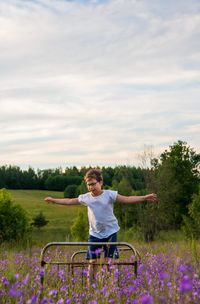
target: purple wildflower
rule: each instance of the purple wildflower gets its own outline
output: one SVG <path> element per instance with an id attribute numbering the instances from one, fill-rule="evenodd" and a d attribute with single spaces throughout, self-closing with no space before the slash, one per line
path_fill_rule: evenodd
<path id="1" fill-rule="evenodd" d="M 22 294 L 23 293 L 13 287 L 12 286 L 9 292 L 9 295 L 14 298 L 19 298 Z"/>
<path id="2" fill-rule="evenodd" d="M 57 303 L 58 304 L 65 304 L 65 302 L 63 298 L 62 298 L 58 300 Z"/>
<path id="3" fill-rule="evenodd" d="M 31 298 L 25 303 L 28 304 L 33 304 L 38 303 L 38 297 L 37 296 L 33 294 L 32 296 L 31 294 Z"/>
<path id="4" fill-rule="evenodd" d="M 68 288 L 69 290 L 69 285 L 63 285 L 65 286 L 61 286 L 60 291 L 61 292 L 65 292 Z"/>
<path id="5" fill-rule="evenodd" d="M 159 278 L 162 282 L 163 281 L 169 278 L 169 274 L 166 272 L 160 272 L 159 274 Z"/>
<path id="6" fill-rule="evenodd" d="M 26 276 L 22 281 L 23 285 L 27 285 L 28 281 L 29 281 L 30 275 L 28 273 Z"/>
<path id="7" fill-rule="evenodd" d="M 14 274 L 14 278 L 18 280 L 20 276 L 19 273 L 15 273 L 17 274 Z"/>
<path id="8" fill-rule="evenodd" d="M 50 290 L 48 295 L 54 297 L 56 297 L 58 293 L 59 292 L 55 289 L 51 290 Z"/>
<path id="9" fill-rule="evenodd" d="M 144 294 L 142 295 L 141 295 L 139 299 L 141 303 L 142 304 L 153 304 L 153 297 L 149 295 Z"/>
<path id="10" fill-rule="evenodd" d="M 40 304 L 48 304 L 48 300 L 45 296 L 41 301 Z"/>
<path id="11" fill-rule="evenodd" d="M 120 274 L 119 270 L 117 270 L 119 269 L 115 270 L 114 274 L 115 278 L 119 278 Z"/>
<path id="12" fill-rule="evenodd" d="M 192 281 L 186 274 L 182 279 L 181 283 L 180 284 L 180 291 L 183 293 L 192 291 L 193 286 Z"/>
<path id="13" fill-rule="evenodd" d="M 5 286 L 9 286 L 10 285 L 10 281 L 8 281 L 6 277 L 3 276 L 1 279 L 2 284 Z"/>
<path id="14" fill-rule="evenodd" d="M 39 273 L 39 275 L 40 277 L 44 277 L 44 269 L 41 269 Z"/>

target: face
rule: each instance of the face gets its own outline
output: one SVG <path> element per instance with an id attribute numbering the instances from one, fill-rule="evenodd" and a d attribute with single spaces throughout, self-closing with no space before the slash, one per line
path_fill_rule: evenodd
<path id="1" fill-rule="evenodd" d="M 102 181 L 99 182 L 95 179 L 87 179 L 86 182 L 86 186 L 87 184 L 88 191 L 90 191 L 93 196 L 97 196 L 101 194 L 102 192 L 102 188 L 101 190 L 102 185 Z"/>

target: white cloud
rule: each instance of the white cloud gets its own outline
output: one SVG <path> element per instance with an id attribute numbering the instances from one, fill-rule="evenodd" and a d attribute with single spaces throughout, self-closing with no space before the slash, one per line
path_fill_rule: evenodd
<path id="1" fill-rule="evenodd" d="M 145 145 L 153 145 L 157 154 L 179 139 L 186 141 L 198 151 L 200 147 L 198 132 L 200 117 L 199 95 L 200 63 L 200 13 L 200 5 L 198 0 L 177 2 L 116 0 L 110 1 L 59 1 L 43 0 L 38 1 L 4 0 L 0 2 L 0 84 L 1 129 L 0 148 L 1 164 L 15 163 L 25 167 L 31 165 L 35 167 L 49 167 L 73 165 L 138 164 L 137 156 Z"/>

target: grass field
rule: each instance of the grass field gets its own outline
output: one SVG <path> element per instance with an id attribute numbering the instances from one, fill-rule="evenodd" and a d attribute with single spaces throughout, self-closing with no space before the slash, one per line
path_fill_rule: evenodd
<path id="1" fill-rule="evenodd" d="M 42 211 L 45 217 L 49 222 L 47 225 L 40 230 L 34 228 L 33 235 L 33 241 L 37 243 L 44 243 L 52 241 L 64 241 L 69 240 L 70 236 L 70 228 L 81 207 L 86 212 L 88 211 L 82 206 L 67 206 L 47 204 L 44 200 L 45 196 L 50 196 L 62 198 L 63 196 L 63 192 L 48 191 L 36 190 L 7 190 L 11 195 L 13 202 L 21 206 L 27 213 L 31 221 L 35 215 Z"/>
<path id="2" fill-rule="evenodd" d="M 72 241 L 70 234 L 70 229 L 80 209 L 87 214 L 87 209 L 82 206 L 67 206 L 47 204 L 44 200 L 45 197 L 49 196 L 61 198 L 63 197 L 63 192 L 40 190 L 8 190 L 15 204 L 19 204 L 26 211 L 31 221 L 41 210 L 45 217 L 49 222 L 47 225 L 40 230 L 36 229 L 35 228 L 32 234 L 33 236 L 33 242 L 40 245 L 47 242 L 56 241 Z M 184 234 L 180 231 L 163 231 L 158 236 L 157 240 L 163 242 L 169 241 L 176 242 L 184 239 Z M 137 241 L 142 242 L 142 235 L 139 235 L 136 231 L 131 229 L 125 232 L 121 228 L 118 234 L 118 241 L 137 242 Z"/>

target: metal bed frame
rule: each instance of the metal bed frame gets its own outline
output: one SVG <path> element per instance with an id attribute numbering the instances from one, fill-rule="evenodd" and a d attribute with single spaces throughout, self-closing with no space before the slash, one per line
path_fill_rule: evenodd
<path id="1" fill-rule="evenodd" d="M 87 247 L 91 245 L 105 246 L 116 245 L 119 251 L 131 251 L 133 259 L 132 261 L 125 261 L 119 262 L 115 260 L 113 260 L 112 265 L 123 266 L 121 265 L 133 266 L 135 276 L 137 277 L 138 262 L 141 258 L 139 253 L 137 249 L 136 249 L 130 244 L 126 242 L 52 242 L 47 244 L 42 248 L 40 259 L 40 264 L 43 271 L 42 270 L 43 275 L 41 277 L 41 285 L 43 290 L 44 280 L 45 267 L 47 264 L 54 265 L 67 265 L 68 267 L 68 271 L 71 271 L 71 274 L 74 275 L 74 268 L 79 267 L 83 268 L 82 269 L 82 285 L 83 283 L 83 269 L 89 265 L 91 263 L 87 260 L 81 261 L 75 261 L 75 258 L 79 255 L 87 252 L 87 250 L 78 250 L 74 252 L 71 256 L 70 261 L 63 262 L 59 261 L 49 261 L 45 260 L 45 254 L 47 250 L 51 247 L 64 247 L 87 246 Z M 107 261 L 101 261 L 100 262 L 98 258 L 92 265 L 102 266 L 105 265 L 108 267 L 112 264 Z"/>

